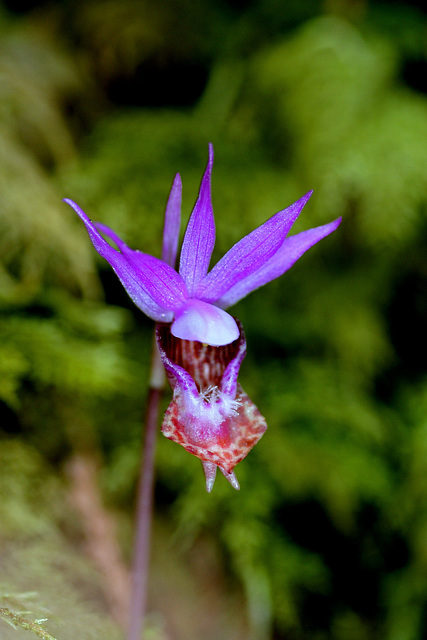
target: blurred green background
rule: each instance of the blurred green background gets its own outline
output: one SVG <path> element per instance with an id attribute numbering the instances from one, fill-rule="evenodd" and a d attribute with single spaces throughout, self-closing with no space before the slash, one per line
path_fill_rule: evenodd
<path id="1" fill-rule="evenodd" d="M 236 493 L 220 476 L 211 495 L 206 495 L 200 462 L 171 442 L 159 436 L 148 639 L 159 640 L 417 640 L 427 635 L 427 367 L 424 353 L 427 316 L 427 17 L 421 2 L 349 0 L 243 0 L 233 3 L 223 0 L 70 0 L 46 2 L 0 1 L 0 637 L 4 640 L 32 637 L 9 614 L 14 611 L 28 620 L 50 618 L 43 628 L 60 640 L 120 638 L 120 592 L 113 594 L 117 579 L 102 574 L 89 549 L 97 539 L 90 527 L 95 508 L 116 526 L 118 572 L 129 561 L 145 399 L 153 326 L 130 302 L 109 266 L 96 254 L 80 221 L 60 198 L 73 197 L 92 218 L 112 226 L 130 246 L 159 256 L 165 202 L 175 172 L 182 174 L 184 223 L 190 214 L 206 162 L 208 140 L 215 144 L 213 199 L 217 228 L 216 259 L 247 232 L 313 188 L 315 192 L 293 231 L 303 230 L 343 216 L 341 228 L 303 257 L 288 274 L 239 303 L 232 311 L 244 323 L 249 349 L 239 380 L 267 419 L 268 433 L 236 470 L 242 489 Z M 89 495 L 88 517 L 77 501 Z M 104 566 L 115 565 L 111 553 Z"/>

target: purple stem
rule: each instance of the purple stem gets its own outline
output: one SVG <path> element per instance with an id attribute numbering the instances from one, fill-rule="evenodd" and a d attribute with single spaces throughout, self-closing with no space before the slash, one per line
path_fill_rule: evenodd
<path id="1" fill-rule="evenodd" d="M 129 624 L 127 636 L 127 640 L 141 640 L 146 611 L 150 555 L 150 539 L 153 508 L 154 462 L 156 438 L 160 405 L 165 379 L 164 370 L 155 341 L 154 341 L 147 403 L 144 446 L 142 454 L 141 467 L 138 489 L 135 538 L 129 616 Z"/>

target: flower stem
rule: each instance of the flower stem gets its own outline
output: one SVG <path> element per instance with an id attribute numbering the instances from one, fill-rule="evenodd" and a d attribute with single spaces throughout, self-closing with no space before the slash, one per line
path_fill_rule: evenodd
<path id="1" fill-rule="evenodd" d="M 144 447 L 142 452 L 141 469 L 138 488 L 136 523 L 129 616 L 129 624 L 127 636 L 127 640 L 140 640 L 146 611 L 150 553 L 150 538 L 153 508 L 154 462 L 156 438 L 161 397 L 165 381 L 164 371 L 155 340 L 154 341 L 147 403 Z"/>

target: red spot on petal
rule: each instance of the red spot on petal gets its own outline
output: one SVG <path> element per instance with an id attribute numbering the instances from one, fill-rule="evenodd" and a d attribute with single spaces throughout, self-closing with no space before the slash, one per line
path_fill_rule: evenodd
<path id="1" fill-rule="evenodd" d="M 227 429 L 227 437 L 222 434 L 215 438 L 213 442 L 203 443 L 191 441 L 191 431 L 183 418 L 179 415 L 180 407 L 174 398 L 166 412 L 162 428 L 163 433 L 170 439 L 184 447 L 187 451 L 205 461 L 215 463 L 229 473 L 233 470 L 237 463 L 244 459 L 251 449 L 259 440 L 267 428 L 265 420 L 257 408 L 239 385 L 236 399 L 240 404 L 237 415 L 229 418 L 225 421 Z"/>

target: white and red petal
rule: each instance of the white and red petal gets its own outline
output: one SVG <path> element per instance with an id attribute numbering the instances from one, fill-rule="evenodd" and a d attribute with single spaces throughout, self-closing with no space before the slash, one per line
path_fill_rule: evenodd
<path id="1" fill-rule="evenodd" d="M 262 436 L 267 427 L 265 420 L 257 408 L 237 382 L 240 365 L 245 355 L 246 343 L 243 331 L 239 322 L 239 336 L 233 343 L 220 347 L 215 347 L 195 341 L 180 340 L 174 337 L 167 326 L 161 325 L 157 328 L 157 342 L 162 360 L 174 391 L 174 396 L 165 414 L 161 430 L 165 436 L 184 447 L 188 451 L 201 459 L 204 464 L 208 492 L 212 488 L 215 477 L 215 470 L 212 465 L 219 468 L 227 479 L 237 489 L 238 483 L 232 469 L 245 457 Z"/>

